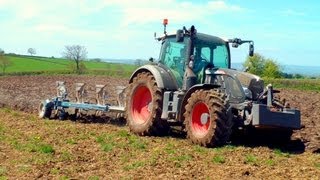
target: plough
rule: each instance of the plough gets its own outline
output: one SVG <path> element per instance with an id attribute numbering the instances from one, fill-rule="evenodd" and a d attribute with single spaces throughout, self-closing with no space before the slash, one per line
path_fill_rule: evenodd
<path id="1" fill-rule="evenodd" d="M 68 98 L 68 92 L 66 87 L 66 83 L 63 81 L 56 81 L 57 91 L 57 96 L 51 99 L 47 99 L 40 103 L 39 110 L 39 118 L 54 118 L 65 119 L 69 113 L 65 109 L 74 109 L 74 114 L 76 118 L 80 118 L 83 112 L 91 110 L 95 111 L 95 115 L 100 115 L 105 112 L 119 112 L 118 116 L 121 116 L 125 109 L 125 103 L 123 102 L 124 98 L 124 94 L 125 86 L 118 86 L 116 87 L 118 98 L 117 96 L 117 100 L 118 106 L 113 106 L 106 103 L 107 96 L 107 92 L 105 89 L 106 85 L 96 85 L 96 92 L 95 90 L 96 95 L 94 99 L 95 102 L 88 102 L 83 99 L 87 94 L 85 87 L 86 83 L 75 83 L 76 97 L 76 102 L 71 102 Z"/>

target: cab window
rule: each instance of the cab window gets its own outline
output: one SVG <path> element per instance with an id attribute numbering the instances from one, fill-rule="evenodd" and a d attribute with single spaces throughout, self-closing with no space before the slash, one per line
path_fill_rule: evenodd
<path id="1" fill-rule="evenodd" d="M 209 64 L 209 63 L 215 66 L 216 67 L 223 68 L 227 68 L 229 67 L 229 63 L 228 50 L 225 44 L 219 44 L 210 42 L 198 41 L 197 41 L 195 45 L 194 54 L 195 52 L 195 64 L 199 63 L 202 64 Z"/>

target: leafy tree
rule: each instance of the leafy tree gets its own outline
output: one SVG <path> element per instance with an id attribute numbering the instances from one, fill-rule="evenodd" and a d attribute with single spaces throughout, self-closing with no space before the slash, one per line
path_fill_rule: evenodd
<path id="1" fill-rule="evenodd" d="M 35 48 L 30 48 L 26 51 L 32 56 L 36 54 L 36 52 Z"/>
<path id="2" fill-rule="evenodd" d="M 6 69 L 13 64 L 12 63 L 4 54 L 4 51 L 3 53 L 0 53 L 0 67 L 2 71 L 3 74 L 5 74 Z"/>
<path id="3" fill-rule="evenodd" d="M 79 74 L 83 73 L 81 69 L 80 68 L 86 69 L 83 63 L 80 67 L 80 62 L 86 59 L 88 53 L 85 47 L 84 46 L 76 45 L 68 45 L 64 47 L 66 48 L 65 49 L 63 53 L 62 53 L 65 58 L 74 61 L 76 65 L 76 72 Z"/>
<path id="4" fill-rule="evenodd" d="M 95 59 L 91 59 L 90 61 L 95 62 L 102 62 L 102 59 L 98 58 L 93 58 Z"/>
<path id="5" fill-rule="evenodd" d="M 264 66 L 265 62 L 265 58 L 261 55 L 257 53 L 255 53 L 252 57 L 248 56 L 248 57 L 244 63 L 243 65 L 244 67 L 248 67 L 248 72 L 256 75 L 261 76 L 263 73 Z"/>
<path id="6" fill-rule="evenodd" d="M 263 56 L 257 53 L 255 53 L 254 56 L 251 57 L 249 56 L 244 63 L 243 66 L 248 67 L 248 72 L 259 76 L 271 78 L 281 78 L 283 74 L 281 71 L 280 65 L 274 60 L 270 59 L 267 59 Z"/>
<path id="7" fill-rule="evenodd" d="M 298 79 L 304 79 L 304 76 L 300 74 L 294 74 L 293 78 Z"/>
<path id="8" fill-rule="evenodd" d="M 271 59 L 267 59 L 266 61 L 265 59 L 264 67 L 262 75 L 263 77 L 274 78 L 281 78 L 281 74 L 280 67 L 277 63 L 277 62 Z"/>
<path id="9" fill-rule="evenodd" d="M 281 77 L 288 79 L 292 79 L 293 78 L 293 74 L 287 73 L 282 72 L 281 75 Z"/>
<path id="10" fill-rule="evenodd" d="M 4 55 L 5 54 L 4 50 L 0 48 L 0 55 Z"/>

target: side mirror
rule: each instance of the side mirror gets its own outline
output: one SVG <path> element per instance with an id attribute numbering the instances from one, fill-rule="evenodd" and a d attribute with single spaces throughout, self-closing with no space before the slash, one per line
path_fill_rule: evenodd
<path id="1" fill-rule="evenodd" d="M 252 41 L 249 45 L 249 55 L 251 58 L 254 54 L 254 45 Z"/>
<path id="2" fill-rule="evenodd" d="M 184 40 L 184 35 L 183 30 L 177 30 L 176 35 L 176 41 L 179 42 L 183 42 Z"/>

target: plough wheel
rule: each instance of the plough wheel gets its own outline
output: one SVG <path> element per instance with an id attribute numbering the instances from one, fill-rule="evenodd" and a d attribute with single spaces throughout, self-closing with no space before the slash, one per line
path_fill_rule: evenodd
<path id="1" fill-rule="evenodd" d="M 163 134 L 167 132 L 167 126 L 166 122 L 160 119 L 162 111 L 161 109 L 162 105 L 162 90 L 158 88 L 157 84 L 152 74 L 148 72 L 143 72 L 138 74 L 134 78 L 132 82 L 128 87 L 126 105 L 126 116 L 129 127 L 132 132 L 139 135 L 159 135 Z"/>
<path id="2" fill-rule="evenodd" d="M 38 112 L 39 110 L 39 115 L 38 113 L 39 118 L 44 118 L 42 119 L 46 118 L 50 118 L 52 109 L 50 108 L 48 108 L 47 104 L 43 102 L 42 101 L 39 105 Z"/>
<path id="3" fill-rule="evenodd" d="M 184 114 L 184 122 L 188 137 L 193 143 L 209 147 L 223 145 L 228 141 L 231 134 L 232 122 L 232 116 L 230 111 L 228 111 L 229 105 L 226 99 L 224 94 L 219 92 L 215 90 L 196 90 L 190 97 L 186 106 L 186 110 Z"/>

